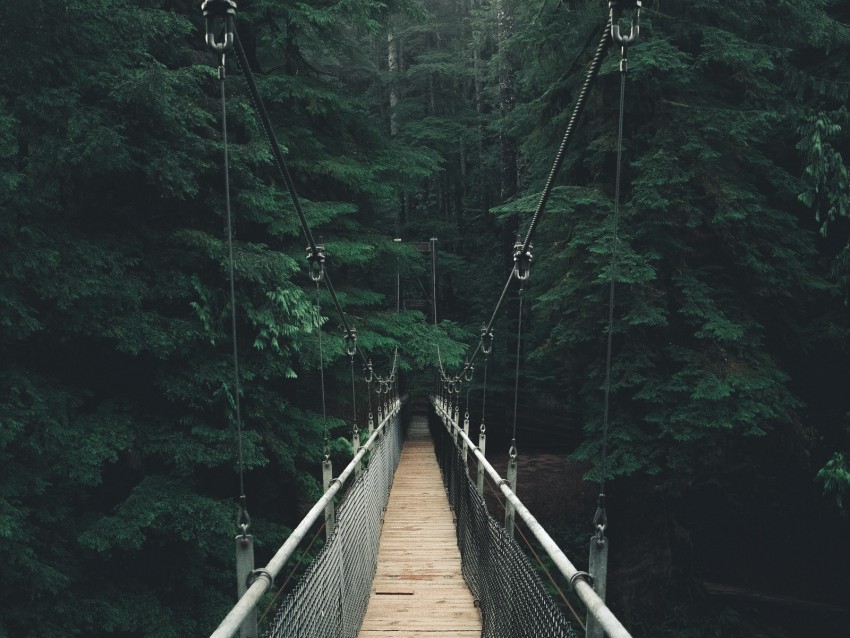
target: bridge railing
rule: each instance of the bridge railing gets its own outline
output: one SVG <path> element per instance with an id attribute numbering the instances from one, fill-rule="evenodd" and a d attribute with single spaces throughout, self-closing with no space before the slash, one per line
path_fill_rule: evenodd
<path id="1" fill-rule="evenodd" d="M 521 519 L 563 576 L 571 585 L 587 609 L 588 614 L 596 620 L 609 638 L 631 638 L 630 634 L 597 594 L 589 583 L 585 574 L 576 568 L 532 514 L 488 461 L 451 413 L 450 408 L 438 397 L 431 397 L 431 402 L 435 410 L 455 442 L 462 441 L 465 448 L 474 455 L 479 464 L 515 510 L 515 515 Z"/>
<path id="2" fill-rule="evenodd" d="M 240 632 L 240 628 L 255 608 L 263 595 L 269 590 L 277 576 L 315 523 L 324 515 L 326 506 L 331 502 L 368 452 L 376 446 L 376 442 L 392 428 L 396 428 L 393 434 L 400 437 L 400 411 L 402 402 L 396 399 L 391 405 L 386 415 L 349 463 L 296 527 L 264 568 L 255 570 L 256 578 L 209 638 L 231 638 Z M 384 468 L 389 477 L 388 482 L 392 477 L 392 470 Z M 368 468 L 365 477 L 372 465 Z"/>

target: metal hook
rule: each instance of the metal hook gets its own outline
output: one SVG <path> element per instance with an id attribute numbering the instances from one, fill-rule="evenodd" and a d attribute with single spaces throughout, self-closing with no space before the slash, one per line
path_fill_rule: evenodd
<path id="1" fill-rule="evenodd" d="M 311 247 L 307 247 L 307 258 L 309 265 L 311 280 L 317 283 L 323 281 L 325 273 L 325 262 L 324 245 L 318 243 L 315 253 Z"/>
<path id="2" fill-rule="evenodd" d="M 491 354 L 494 336 L 492 328 L 488 331 L 487 326 L 483 326 L 481 330 L 481 349 L 483 354 L 487 355 Z"/>
<path id="3" fill-rule="evenodd" d="M 513 275 L 520 281 L 524 281 L 528 279 L 530 275 L 530 270 L 532 259 L 532 255 L 530 249 L 533 247 L 529 244 L 528 250 L 523 251 L 523 243 L 518 241 L 514 246 L 514 260 Z"/>
<path id="4" fill-rule="evenodd" d="M 364 375 L 366 383 L 370 383 L 375 379 L 373 365 L 370 359 L 365 366 L 364 364 Z"/>
<path id="5" fill-rule="evenodd" d="M 243 539 L 246 535 L 251 525 L 251 519 L 246 507 L 244 496 L 240 500 L 239 511 L 237 515 L 237 526 L 241 531 Z"/>
<path id="6" fill-rule="evenodd" d="M 201 7 L 205 19 L 206 35 L 206 42 L 209 48 L 218 53 L 223 54 L 231 50 L 235 42 L 234 29 L 234 18 L 236 13 L 237 5 L 236 0 L 204 0 Z M 224 23 L 224 34 L 222 42 L 217 42 L 215 35 L 215 19 L 222 19 Z"/>
<path id="7" fill-rule="evenodd" d="M 642 4 L 640 0 L 610 0 L 609 6 L 611 21 L 611 35 L 613 42 L 623 47 L 627 47 L 638 40 L 640 29 L 640 11 Z M 620 20 L 624 8 L 631 8 L 633 11 L 629 36 L 623 37 L 620 32 Z"/>
<path id="8" fill-rule="evenodd" d="M 593 525 L 595 526 L 597 537 L 597 543 L 604 544 L 604 538 L 608 525 L 607 513 L 605 505 L 605 501 L 606 499 L 604 494 L 599 494 L 598 501 L 598 506 L 593 519 Z"/>
<path id="9" fill-rule="evenodd" d="M 474 366 L 469 363 L 467 360 L 464 365 L 464 378 L 467 382 L 471 382 L 473 377 L 474 370 Z"/>
<path id="10" fill-rule="evenodd" d="M 351 357 L 355 356 L 357 349 L 357 343 L 356 329 L 353 327 L 348 330 L 345 336 L 345 341 L 346 353 Z"/>

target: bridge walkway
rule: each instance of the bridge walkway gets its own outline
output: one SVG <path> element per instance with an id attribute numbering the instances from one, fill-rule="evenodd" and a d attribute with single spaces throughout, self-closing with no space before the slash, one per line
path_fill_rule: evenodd
<path id="1" fill-rule="evenodd" d="M 382 527 L 377 569 L 364 622 L 358 638 L 472 638 L 482 635 L 482 623 L 479 611 L 461 573 L 461 560 L 452 513 L 446 496 L 425 415 L 414 415 L 395 475 Z"/>

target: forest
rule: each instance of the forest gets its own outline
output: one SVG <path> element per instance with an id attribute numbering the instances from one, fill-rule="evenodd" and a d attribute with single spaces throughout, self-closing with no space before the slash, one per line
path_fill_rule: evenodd
<path id="1" fill-rule="evenodd" d="M 482 415 L 481 359 L 465 400 L 474 426 L 486 419 L 496 455 L 505 455 L 516 415 L 521 487 L 544 493 L 557 528 L 549 530 L 567 554 L 585 562 L 601 468 L 605 417 L 606 490 L 612 542 L 608 604 L 636 637 L 846 637 L 850 613 L 850 179 L 843 154 L 850 152 L 850 4 L 844 0 L 644 0 L 639 41 L 628 49 L 619 189 L 617 185 L 621 52 L 614 46 L 606 54 L 533 237 L 531 277 L 504 290 L 517 239 L 525 237 L 609 12 L 603 0 L 240 0 L 235 23 L 313 233 L 322 242 L 340 306 L 379 375 L 389 373 L 396 350 L 402 390 L 420 398 L 438 389 L 439 367 L 458 375 L 500 297 Z M 236 442 L 239 424 L 247 502 L 262 564 L 320 494 L 325 430 L 335 465 L 350 459 L 353 419 L 363 428 L 371 406 L 359 359 L 351 365 L 332 298 L 309 278 L 305 239 L 235 55 L 225 58 L 235 304 L 231 302 L 218 57 L 206 48 L 200 2 L 184 0 L 0 0 L 0 556 L 0 638 L 171 638 L 208 635 L 234 603 L 233 546 L 240 489 Z M 522 458 L 544 451 L 563 457 L 573 482 L 523 477 Z M 616 288 L 611 335 L 610 406 L 603 414 L 611 280 Z M 231 354 L 238 348 L 240 425 Z"/>

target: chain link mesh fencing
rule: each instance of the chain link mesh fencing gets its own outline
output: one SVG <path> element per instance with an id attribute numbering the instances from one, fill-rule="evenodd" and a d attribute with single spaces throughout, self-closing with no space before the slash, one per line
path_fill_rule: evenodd
<path id="1" fill-rule="evenodd" d="M 396 413 L 387 425 L 384 433 L 373 445 L 369 461 L 360 478 L 353 483 L 337 506 L 336 527 L 331 537 L 294 588 L 281 602 L 265 633 L 264 638 L 355 638 L 363 622 L 376 569 L 383 511 L 386 506 L 394 473 L 399 461 L 403 438 L 400 413 Z"/>
<path id="2" fill-rule="evenodd" d="M 462 573 L 472 593 L 480 602 L 484 628 L 482 638 L 578 638 L 576 631 L 549 593 L 520 546 L 508 536 L 503 526 L 490 515 L 485 503 L 468 474 L 468 467 L 452 437 L 436 416 L 429 420 L 438 459 L 450 502 L 457 520 L 457 537 L 462 560 Z"/>

